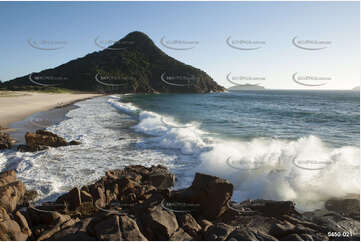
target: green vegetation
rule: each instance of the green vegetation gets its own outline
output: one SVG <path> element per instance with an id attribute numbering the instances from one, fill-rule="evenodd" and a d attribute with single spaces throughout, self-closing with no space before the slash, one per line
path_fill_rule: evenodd
<path id="1" fill-rule="evenodd" d="M 108 48 L 98 52 L 94 52 L 85 56 L 86 57 L 76 59 L 52 69 L 48 69 L 41 72 L 33 74 L 33 78 L 39 78 L 41 83 L 47 85 L 57 84 L 57 87 L 46 87 L 38 86 L 29 80 L 29 75 L 18 78 L 2 84 L 8 90 L 33 90 L 51 92 L 61 92 L 64 90 L 68 90 L 103 93 L 153 93 L 157 92 L 164 93 L 201 93 L 223 91 L 224 89 L 215 82 L 204 72 L 191 66 L 178 61 L 162 52 L 153 42 L 148 36 L 140 32 L 132 32 Z M 163 73 L 172 78 L 172 83 L 182 84 L 180 85 L 169 85 L 160 79 Z"/>
<path id="2" fill-rule="evenodd" d="M 48 87 L 38 86 L 34 86 L 28 85 L 30 86 L 12 86 L 8 88 L 0 88 L 0 96 L 12 96 L 25 95 L 22 93 L 18 93 L 18 91 L 38 92 L 41 93 L 74 93 L 72 94 L 85 93 L 81 91 L 80 91 L 63 88 L 57 87 Z"/>
<path id="3" fill-rule="evenodd" d="M 4 91 L 0 90 L 0 98 L 3 97 L 9 97 L 22 96 L 27 94 L 21 93 L 20 93 L 9 91 Z"/>

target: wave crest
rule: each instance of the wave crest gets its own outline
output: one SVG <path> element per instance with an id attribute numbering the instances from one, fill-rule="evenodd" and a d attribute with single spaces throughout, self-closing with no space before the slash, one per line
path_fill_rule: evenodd
<path id="1" fill-rule="evenodd" d="M 174 119 L 152 112 L 142 110 L 129 103 L 122 103 L 110 98 L 109 103 L 118 110 L 138 118 L 139 123 L 132 128 L 136 131 L 151 136 L 143 141 L 140 146 L 165 149 L 174 149 L 179 150 L 181 155 L 197 155 L 200 165 L 187 173 L 192 178 L 195 172 L 201 172 L 214 175 L 228 179 L 235 187 L 233 199 L 239 201 L 250 198 L 257 199 L 291 200 L 296 202 L 298 208 L 304 210 L 320 208 L 324 201 L 332 197 L 343 197 L 351 193 L 360 194 L 360 186 L 359 181 L 360 151 L 359 147 L 346 146 L 339 148 L 330 147 L 318 137 L 312 135 L 292 141 L 272 138 L 256 138 L 249 141 L 235 141 L 210 138 L 207 133 L 199 129 L 199 124 L 186 125 L 177 123 Z M 172 120 L 166 123 L 162 122 L 163 119 Z"/>

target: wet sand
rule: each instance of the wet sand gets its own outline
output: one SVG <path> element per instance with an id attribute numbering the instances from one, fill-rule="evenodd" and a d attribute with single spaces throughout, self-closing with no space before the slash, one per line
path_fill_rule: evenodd
<path id="1" fill-rule="evenodd" d="M 16 145 L 25 144 L 25 136 L 26 132 L 30 132 L 34 133 L 40 129 L 44 129 L 50 126 L 58 124 L 62 121 L 67 119 L 66 115 L 70 110 L 78 108 L 75 104 L 70 104 L 65 106 L 53 109 L 46 111 L 39 112 L 31 115 L 20 121 L 15 122 L 10 124 L 7 131 L 11 136 L 11 137 L 15 142 Z"/>
<path id="2" fill-rule="evenodd" d="M 5 92 L 0 92 L 0 126 L 4 128 L 8 128 L 10 124 L 19 121 L 23 120 L 27 117 L 33 114 L 44 111 L 50 110 L 54 108 L 68 105 L 78 101 L 94 97 L 101 96 L 101 94 L 83 94 L 61 93 L 62 94 L 54 93 L 48 93 L 26 92 L 11 92 L 7 91 Z"/>

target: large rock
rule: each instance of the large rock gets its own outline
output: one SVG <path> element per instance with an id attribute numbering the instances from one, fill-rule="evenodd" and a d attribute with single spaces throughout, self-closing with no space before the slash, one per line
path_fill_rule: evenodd
<path id="1" fill-rule="evenodd" d="M 218 223 L 213 225 L 208 228 L 204 235 L 205 240 L 216 241 L 222 241 L 226 240 L 228 236 L 234 229 L 235 228 L 231 226 L 223 223 Z"/>
<path id="2" fill-rule="evenodd" d="M 125 240 L 132 241 L 146 241 L 147 239 L 141 232 L 135 220 L 127 216 L 120 216 L 120 223 L 122 231 L 122 234 Z"/>
<path id="3" fill-rule="evenodd" d="M 24 199 L 25 189 L 25 185 L 21 182 L 16 180 L 16 173 L 13 169 L 9 171 L 1 172 L 0 175 L 0 240 L 26 240 L 31 234 L 27 221 L 23 215 L 18 211 L 14 215 L 10 214 L 22 203 Z"/>
<path id="4" fill-rule="evenodd" d="M 22 202 L 23 197 L 25 193 L 25 184 L 20 181 L 17 181 L 10 183 L 0 187 L 0 206 L 4 208 L 9 212 L 10 212 L 14 211 L 18 204 Z"/>
<path id="5" fill-rule="evenodd" d="M 22 152 L 35 152 L 49 149 L 49 146 L 39 145 L 31 147 L 27 145 L 20 145 L 17 147 L 17 151 Z"/>
<path id="6" fill-rule="evenodd" d="M 353 218 L 359 220 L 360 216 L 360 200 L 355 198 L 345 199 L 341 199 L 333 198 L 335 199 L 330 199 L 325 203 L 325 207 L 327 210 L 336 212 L 344 216 Z"/>
<path id="7" fill-rule="evenodd" d="M 90 193 L 92 197 L 94 202 L 97 206 L 102 207 L 106 206 L 107 202 L 106 204 L 105 190 L 104 186 L 100 184 L 93 184 L 89 186 L 88 187 L 89 191 L 89 195 Z"/>
<path id="8" fill-rule="evenodd" d="M 14 170 L 8 170 L 10 171 L 5 171 L 0 173 L 0 187 L 5 185 L 16 181 L 16 171 Z"/>
<path id="9" fill-rule="evenodd" d="M 149 208 L 145 215 L 144 215 L 142 219 L 143 223 L 143 230 L 147 237 L 151 240 L 169 240 L 173 233 L 177 231 L 179 227 L 176 217 L 173 212 L 168 211 L 164 210 L 159 206 L 152 207 L 154 208 Z"/>
<path id="10" fill-rule="evenodd" d="M 82 202 L 81 197 L 81 192 L 79 188 L 76 187 L 72 189 L 72 190 L 58 198 L 56 201 L 58 203 L 63 203 L 67 204 L 68 208 L 72 210 L 74 210 L 81 205 Z"/>
<path id="11" fill-rule="evenodd" d="M 210 226 L 214 225 L 213 224 L 212 222 L 206 219 L 202 219 L 199 221 L 199 225 L 200 225 L 202 229 L 201 230 L 202 232 L 206 232 Z"/>
<path id="12" fill-rule="evenodd" d="M 68 144 L 64 138 L 60 137 L 59 136 L 48 131 L 41 130 L 37 130 L 35 134 L 28 132 L 27 132 L 25 136 L 26 144 L 31 147 L 35 147 L 39 145 L 41 145 L 53 147 L 57 147 L 64 146 L 68 145 Z"/>
<path id="13" fill-rule="evenodd" d="M 0 221 L 6 220 L 10 219 L 10 217 L 5 208 L 1 207 L 0 208 Z"/>
<path id="14" fill-rule="evenodd" d="M 194 239 L 186 232 L 181 228 L 180 227 L 177 231 L 172 234 L 169 240 L 174 241 L 189 241 Z"/>
<path id="15" fill-rule="evenodd" d="M 91 236 L 87 233 L 87 227 L 92 219 L 93 218 L 87 218 L 80 221 L 79 221 L 72 226 L 69 227 L 56 233 L 51 237 L 50 236 L 49 240 L 64 241 L 92 241 L 96 240 L 96 238 Z"/>
<path id="16" fill-rule="evenodd" d="M 326 210 L 314 210 L 316 211 L 304 213 L 304 216 L 313 223 L 317 225 L 311 227 L 316 231 L 320 231 L 327 235 L 328 232 L 337 232 L 341 234 L 345 233 L 345 234 L 350 236 L 348 237 L 344 237 L 341 239 L 360 240 L 360 221 L 358 220 L 348 218 L 341 215 L 335 212 L 330 211 Z M 296 218 L 289 217 L 288 219 L 294 220 Z M 302 221 L 303 226 L 308 224 Z M 316 240 L 323 240 L 318 238 L 316 236 Z M 318 235 L 313 234 L 313 237 Z M 338 239 L 334 237 L 333 239 Z"/>
<path id="17" fill-rule="evenodd" d="M 74 210 L 84 202 L 89 202 L 93 203 L 98 207 L 103 208 L 110 204 L 113 201 L 117 201 L 123 204 L 131 204 L 146 200 L 152 197 L 151 192 L 168 187 L 173 186 L 175 180 L 174 176 L 167 168 L 160 166 L 152 167 L 148 168 L 140 166 L 131 166 L 121 170 L 107 171 L 105 176 L 93 184 L 84 186 L 80 189 L 76 188 L 58 198 L 57 203 L 67 203 L 70 209 Z M 161 192 L 165 192 L 168 190 L 159 190 Z M 164 198 L 160 195 L 160 201 Z"/>
<path id="18" fill-rule="evenodd" d="M 303 241 L 302 237 L 300 235 L 293 233 L 295 234 L 289 234 L 281 238 L 281 240 L 286 241 Z"/>
<path id="19" fill-rule="evenodd" d="M 79 223 L 79 218 L 74 218 L 76 219 L 71 219 L 64 221 L 59 221 L 55 224 L 53 224 L 47 229 L 40 234 L 40 236 L 38 236 L 37 240 L 47 240 L 53 236 L 55 234 L 60 231 L 62 231 L 68 228 L 74 226 L 78 221 Z"/>
<path id="20" fill-rule="evenodd" d="M 295 209 L 295 204 L 291 201 L 282 201 L 262 200 L 254 200 L 247 206 L 252 210 L 257 212 L 263 215 L 263 216 L 278 217 L 288 214 L 289 215 L 298 215 L 298 213 Z"/>
<path id="21" fill-rule="evenodd" d="M 243 227 L 235 229 L 233 232 L 232 231 L 229 235 L 227 239 L 227 240 L 232 241 L 257 241 L 257 236 L 256 238 L 255 232 L 249 229 L 247 229 Z"/>
<path id="22" fill-rule="evenodd" d="M 281 221 L 283 222 L 273 224 L 272 228 L 271 229 L 270 234 L 278 238 L 283 237 L 289 234 L 293 233 L 296 227 L 295 225 L 287 221 Z"/>
<path id="23" fill-rule="evenodd" d="M 6 133 L 4 133 L 0 131 L 0 150 L 6 149 L 10 149 L 12 145 L 12 140 L 11 140 L 9 135 Z"/>
<path id="24" fill-rule="evenodd" d="M 227 240 L 232 241 L 277 241 L 278 239 L 272 236 L 261 232 L 256 230 L 245 227 L 240 227 L 238 228 L 237 228 L 231 233 L 229 235 L 227 239 Z"/>
<path id="25" fill-rule="evenodd" d="M 179 202 L 191 203 L 192 204 L 199 204 L 199 212 L 204 216 L 208 218 L 215 218 L 223 214 L 227 209 L 227 202 L 231 199 L 233 192 L 233 185 L 229 181 L 213 176 L 197 173 L 192 184 L 189 188 L 179 191 L 175 191 L 171 193 L 171 200 Z"/>
<path id="26" fill-rule="evenodd" d="M 199 232 L 202 228 L 197 222 L 191 214 L 186 214 L 182 213 L 178 215 L 177 216 L 178 222 L 180 227 L 182 227 L 184 231 L 188 233 L 189 235 L 193 237 L 197 237 Z"/>
<path id="27" fill-rule="evenodd" d="M 65 215 L 55 211 L 45 210 L 39 209 L 35 207 L 32 206 L 27 209 L 27 215 L 29 219 L 31 222 L 32 226 L 45 225 L 54 225 L 59 223 L 62 224 L 70 220 L 72 218 L 68 215 Z"/>
<path id="28" fill-rule="evenodd" d="M 163 199 L 163 195 L 167 196 L 170 192 L 166 188 L 174 185 L 175 177 L 166 167 L 158 166 L 148 168 L 140 166 L 131 166 L 121 170 L 107 171 L 105 176 L 93 184 L 84 186 L 80 189 L 76 188 L 58 198 L 57 203 L 64 203 L 68 204 L 70 209 L 74 210 L 84 202 L 94 203 L 96 207 L 103 208 L 115 201 L 125 204 L 143 203 L 143 206 L 148 202 L 155 199 L 159 202 Z"/>
<path id="29" fill-rule="evenodd" d="M 20 211 L 17 211 L 14 216 L 16 222 L 20 225 L 21 231 L 22 233 L 27 235 L 28 237 L 32 235 L 32 233 L 29 227 L 28 223 L 26 219 Z"/>
<path id="30" fill-rule="evenodd" d="M 174 186 L 175 180 L 175 176 L 169 170 L 169 169 L 163 166 L 157 165 L 159 166 L 153 166 L 149 168 L 149 172 L 145 175 L 143 179 L 148 182 L 152 185 L 159 189 L 166 189 L 171 187 Z"/>
<path id="31" fill-rule="evenodd" d="M 81 190 L 80 199 L 82 202 L 93 202 L 93 198 L 91 194 L 87 191 L 83 190 Z"/>
<path id="32" fill-rule="evenodd" d="M 51 132 L 44 130 L 37 130 L 36 133 L 32 133 L 28 132 L 25 135 L 26 145 L 19 145 L 18 147 L 18 151 L 25 152 L 34 152 L 46 149 L 49 147 L 58 147 L 72 145 L 78 145 L 81 143 L 77 141 L 72 141 L 68 143 L 65 139 Z"/>
<path id="33" fill-rule="evenodd" d="M 123 240 L 123 238 L 119 221 L 119 216 L 115 215 L 111 215 L 94 226 L 94 229 L 96 233 L 98 240 L 107 240 L 118 241 Z"/>
<path id="34" fill-rule="evenodd" d="M 15 221 L 10 219 L 5 219 L 7 220 L 1 220 L 0 223 L 0 239 L 1 241 L 5 241 L 14 240 L 23 241 L 27 240 L 28 236 L 28 233 L 26 232 L 24 233 L 21 228 L 19 224 Z"/>
<path id="35" fill-rule="evenodd" d="M 148 168 L 140 166 L 132 166 L 121 170 L 110 171 L 103 177 L 93 184 L 84 186 L 80 189 L 74 188 L 58 199 L 56 203 L 48 203 L 34 207 L 30 204 L 26 210 L 16 210 L 28 200 L 24 194 L 25 188 L 23 184 L 16 180 L 16 171 L 0 172 L 0 239 L 13 240 L 17 239 L 44 240 L 130 240 L 134 241 L 147 240 L 246 240 L 319 240 L 340 239 L 327 237 L 328 232 L 352 233 L 352 237 L 342 239 L 359 240 L 360 228 L 360 223 L 354 215 L 358 208 L 355 200 L 330 200 L 326 205 L 326 209 L 300 214 L 294 209 L 294 203 L 290 201 L 248 200 L 238 204 L 233 203 L 227 204 L 232 196 L 233 186 L 226 180 L 202 174 L 196 174 L 194 181 L 189 188 L 177 191 L 162 188 L 169 186 L 173 179 L 167 175 L 159 179 L 152 180 L 152 174 L 161 174 L 165 169 L 157 167 Z M 190 211 L 177 211 L 177 206 L 188 206 L 197 203 L 197 209 Z"/>
<path id="36" fill-rule="evenodd" d="M 174 186 L 175 180 L 175 176 L 171 173 L 169 169 L 165 167 L 160 165 L 156 166 L 153 166 L 149 168 L 137 165 L 133 166 L 129 166 L 119 172 L 114 173 L 120 175 L 127 177 L 139 183 L 149 184 L 152 185 L 158 189 L 166 189 L 171 187 Z"/>

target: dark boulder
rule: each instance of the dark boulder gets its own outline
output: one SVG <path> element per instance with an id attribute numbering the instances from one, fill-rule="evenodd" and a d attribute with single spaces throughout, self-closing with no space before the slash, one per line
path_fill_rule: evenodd
<path id="1" fill-rule="evenodd" d="M 20 211 L 17 211 L 14 216 L 14 220 L 19 224 L 22 233 L 27 235 L 29 238 L 32 234 L 32 232 L 29 227 L 27 220 Z"/>
<path id="2" fill-rule="evenodd" d="M 205 240 L 216 241 L 222 241 L 226 240 L 229 235 L 234 229 L 234 227 L 223 223 L 218 223 L 209 227 L 205 233 L 204 234 L 204 238 Z"/>
<path id="3" fill-rule="evenodd" d="M 302 237 L 300 235 L 296 234 L 289 234 L 281 238 L 281 240 L 286 241 L 303 241 Z"/>
<path id="4" fill-rule="evenodd" d="M 169 169 L 165 167 L 160 165 L 156 166 L 153 166 L 149 168 L 142 166 L 137 165 L 133 166 L 129 166 L 120 171 L 116 171 L 112 174 L 119 175 L 130 178 L 130 179 L 140 183 L 152 185 L 158 189 L 166 189 L 174 186 L 175 180 L 175 176 L 171 173 Z"/>
<path id="5" fill-rule="evenodd" d="M 22 201 L 25 193 L 25 186 L 23 182 L 19 181 L 16 181 L 11 183 L 4 185 L 0 187 L 0 206 L 4 208 L 9 212 L 13 212 L 16 208 Z"/>
<path id="6" fill-rule="evenodd" d="M 142 218 L 143 224 L 143 229 L 145 234 L 148 239 L 153 240 L 169 240 L 173 233 L 177 231 L 179 227 L 176 217 L 173 212 L 164 210 L 159 206 L 151 208 L 146 212 Z"/>
<path id="7" fill-rule="evenodd" d="M 122 233 L 123 236 L 125 240 L 132 241 L 146 241 L 147 239 L 141 232 L 135 220 L 127 216 L 120 216 L 120 222 Z"/>
<path id="8" fill-rule="evenodd" d="M 189 241 L 194 239 L 186 232 L 181 228 L 178 229 L 178 230 L 173 233 L 169 239 L 169 240 L 174 241 Z"/>
<path id="9" fill-rule="evenodd" d="M 71 141 L 67 144 L 70 145 L 78 145 L 83 144 L 81 142 L 73 140 L 74 141 Z"/>
<path id="10" fill-rule="evenodd" d="M 191 214 L 187 214 L 181 213 L 182 214 L 177 214 L 177 218 L 179 226 L 192 237 L 197 237 L 202 228 L 197 222 Z"/>
<path id="11" fill-rule="evenodd" d="M 87 233 L 87 227 L 92 219 L 93 218 L 86 218 L 82 220 L 67 228 L 56 233 L 51 237 L 50 236 L 49 240 L 58 241 L 92 241 L 96 240 L 96 238 L 91 236 Z"/>
<path id="12" fill-rule="evenodd" d="M 266 234 L 260 231 L 246 227 L 238 227 L 240 228 L 236 228 L 233 232 L 232 231 L 229 235 L 227 239 L 227 240 L 232 241 L 277 241 L 278 239 L 268 234 Z"/>
<path id="13" fill-rule="evenodd" d="M 341 199 L 333 198 L 335 199 L 330 199 L 325 203 L 325 207 L 327 210 L 336 212 L 346 217 L 350 217 L 359 220 L 360 216 L 360 199 L 358 198 Z"/>
<path id="14" fill-rule="evenodd" d="M 6 219 L 4 220 L 0 220 L 0 239 L 1 241 L 5 241 L 16 240 L 23 241 L 27 240 L 28 236 L 28 232 L 22 232 L 24 231 L 24 227 L 22 231 L 22 229 L 19 224 L 15 221 L 10 219 Z"/>
<path id="15" fill-rule="evenodd" d="M 16 171 L 14 170 L 8 170 L 10 171 L 5 171 L 0 173 L 0 187 L 16 181 L 17 177 L 16 179 Z"/>
<path id="16" fill-rule="evenodd" d="M 34 152 L 44 150 L 49 148 L 50 147 L 58 147 L 72 145 L 77 145 L 81 144 L 80 142 L 76 141 L 72 141 L 68 143 L 65 139 L 51 132 L 44 130 L 37 130 L 36 133 L 32 133 L 28 132 L 25 135 L 26 145 L 19 145 L 17 149 L 18 151 L 23 152 Z"/>
<path id="17" fill-rule="evenodd" d="M 6 149 L 10 149 L 12 147 L 12 143 L 13 143 L 10 137 L 7 133 L 4 133 L 0 131 L 0 150 Z"/>
<path id="18" fill-rule="evenodd" d="M 27 145 L 20 145 L 17 147 L 17 151 L 22 152 L 35 152 L 45 150 L 50 148 L 48 146 L 40 145 L 35 146 L 31 147 Z"/>
<path id="19" fill-rule="evenodd" d="M 305 218 L 313 223 L 317 225 L 311 227 L 316 231 L 320 231 L 324 234 L 327 235 L 328 232 L 336 232 L 340 234 L 344 234 L 349 235 L 342 238 L 342 239 L 355 240 L 359 240 L 360 236 L 360 221 L 351 218 L 345 217 L 335 212 L 330 211 L 326 210 L 314 210 L 316 211 L 304 213 Z M 300 221 L 302 225 L 306 225 L 307 227 L 307 222 Z M 318 238 L 315 234 L 316 240 L 323 240 Z M 294 218 L 290 217 L 289 219 L 295 220 Z M 332 239 L 337 239 L 336 237 Z"/>
<path id="20" fill-rule="evenodd" d="M 26 144 L 30 147 L 35 147 L 39 145 L 54 147 L 66 146 L 68 144 L 64 138 L 60 137 L 57 135 L 48 131 L 42 130 L 37 130 L 35 134 L 28 132 L 27 132 L 25 136 Z"/>
<path id="21" fill-rule="evenodd" d="M 299 213 L 295 210 L 295 206 L 294 202 L 290 201 L 281 201 L 261 200 L 254 200 L 249 206 L 252 210 L 257 212 L 265 216 L 275 217 L 279 217 L 283 215 L 290 214 L 299 215 Z"/>
<path id="22" fill-rule="evenodd" d="M 241 228 L 237 228 L 232 232 L 229 235 L 227 239 L 229 241 L 256 241 L 258 240 L 256 236 L 255 232 L 250 229 L 247 229 L 243 227 Z"/>
<path id="23" fill-rule="evenodd" d="M 229 181 L 213 176 L 197 173 L 192 184 L 189 188 L 177 191 L 171 192 L 171 200 L 199 205 L 199 212 L 204 216 L 210 218 L 215 218 L 223 214 L 227 209 L 227 202 L 231 199 L 233 192 L 233 185 Z"/>
<path id="24" fill-rule="evenodd" d="M 58 198 L 56 201 L 56 203 L 63 203 L 67 204 L 68 208 L 72 210 L 74 210 L 81 205 L 82 201 L 81 197 L 81 192 L 79 188 L 76 187 L 72 189 L 72 190 Z"/>
<path id="25" fill-rule="evenodd" d="M 119 220 L 119 216 L 115 215 L 110 215 L 112 216 L 109 216 L 105 219 L 95 225 L 94 228 L 98 240 L 104 240 L 119 241 L 124 240 L 122 234 Z"/>

